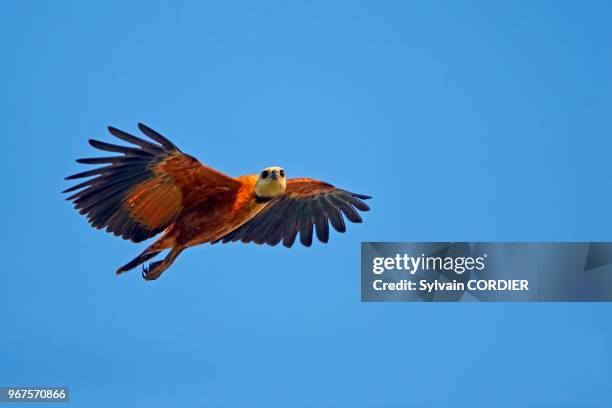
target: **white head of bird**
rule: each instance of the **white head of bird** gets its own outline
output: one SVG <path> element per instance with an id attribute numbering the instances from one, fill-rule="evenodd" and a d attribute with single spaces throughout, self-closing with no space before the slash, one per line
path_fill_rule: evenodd
<path id="1" fill-rule="evenodd" d="M 268 167 L 262 170 L 256 183 L 255 188 L 255 193 L 258 198 L 272 198 L 285 192 L 286 186 L 285 171 L 280 167 L 275 166 L 273 167 Z"/>

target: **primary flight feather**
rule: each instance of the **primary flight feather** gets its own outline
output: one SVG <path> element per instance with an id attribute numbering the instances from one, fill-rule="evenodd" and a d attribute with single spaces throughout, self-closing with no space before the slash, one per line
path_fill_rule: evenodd
<path id="1" fill-rule="evenodd" d="M 205 165 L 183 152 L 165 137 L 143 124 L 138 124 L 140 131 L 152 141 L 146 140 L 109 126 L 109 132 L 114 136 L 135 146 L 131 147 L 117 145 L 89 139 L 91 146 L 100 150 L 120 154 L 108 157 L 77 159 L 78 163 L 103 165 L 95 169 L 68 176 L 67 180 L 90 178 L 67 189 L 62 193 L 72 193 L 68 198 L 93 226 L 134 242 L 141 242 L 162 232 L 164 234 L 134 259 L 117 270 L 117 274 L 131 270 L 169 248 L 169 253 L 163 260 L 150 263 L 148 267 L 143 267 L 143 277 L 147 280 L 157 279 L 184 249 L 204 243 L 229 242 L 238 241 L 272 245 L 282 242 L 285 247 L 292 247 L 299 233 L 299 241 L 306 246 L 312 245 L 313 233 L 325 244 L 329 238 L 329 224 L 340 233 L 346 230 L 343 216 L 355 223 L 363 222 L 358 211 L 368 211 L 369 207 L 362 201 L 371 197 L 336 188 L 328 183 L 308 178 L 286 179 L 284 170 L 279 167 L 268 167 L 259 173 L 233 178 Z"/>

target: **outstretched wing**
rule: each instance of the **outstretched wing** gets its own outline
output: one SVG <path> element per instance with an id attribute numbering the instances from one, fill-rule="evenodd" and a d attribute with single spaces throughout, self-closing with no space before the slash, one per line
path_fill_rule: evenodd
<path id="1" fill-rule="evenodd" d="M 264 209 L 249 221 L 219 240 L 224 243 L 239 241 L 260 244 L 276 245 L 282 240 L 284 246 L 288 247 L 292 246 L 299 231 L 301 243 L 306 246 L 311 246 L 314 227 L 318 239 L 324 243 L 328 242 L 329 234 L 329 223 L 339 232 L 345 232 L 346 228 L 343 215 L 352 222 L 359 223 L 363 221 L 356 210 L 368 211 L 369 207 L 362 200 L 372 198 L 365 195 L 357 194 L 337 188 L 327 183 L 307 178 L 295 178 L 287 181 L 286 191 L 269 202 Z"/>
<path id="2" fill-rule="evenodd" d="M 81 214 L 86 215 L 92 226 L 98 229 L 105 228 L 109 232 L 135 242 L 143 241 L 162 231 L 175 221 L 183 209 L 191 207 L 207 197 L 218 193 L 236 191 L 240 186 L 239 181 L 202 164 L 196 159 L 180 151 L 172 142 L 143 124 L 138 124 L 139 129 L 153 141 L 145 140 L 112 127 L 108 128 L 112 135 L 135 146 L 131 147 L 115 145 L 95 140 L 89 140 L 90 144 L 97 149 L 121 154 L 117 156 L 80 159 L 76 162 L 87 164 L 104 164 L 104 166 L 66 177 L 67 180 L 85 178 L 89 179 L 66 190 L 62 193 L 77 192 L 66 199 L 74 202 L 76 208 Z"/>

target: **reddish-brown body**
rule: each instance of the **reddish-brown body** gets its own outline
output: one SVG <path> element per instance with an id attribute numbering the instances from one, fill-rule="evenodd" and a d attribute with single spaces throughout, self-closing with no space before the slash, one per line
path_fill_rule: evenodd
<path id="1" fill-rule="evenodd" d="M 265 203 L 256 202 L 254 191 L 257 175 L 247 175 L 236 178 L 241 184 L 237 191 L 224 191 L 208 197 L 200 203 L 185 212 L 170 226 L 165 234 L 159 241 L 158 249 L 179 246 L 187 248 L 201 244 L 216 241 L 247 222 L 265 207 Z"/>

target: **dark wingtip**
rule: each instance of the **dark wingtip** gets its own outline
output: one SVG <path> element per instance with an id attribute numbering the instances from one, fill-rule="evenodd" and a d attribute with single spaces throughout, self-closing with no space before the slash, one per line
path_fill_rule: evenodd
<path id="1" fill-rule="evenodd" d="M 150 138 L 159 143 L 163 146 L 170 149 L 181 150 L 168 139 L 156 131 L 144 124 L 140 122 L 137 125 L 140 131 Z"/>
<path id="2" fill-rule="evenodd" d="M 120 137 L 115 135 L 120 134 L 123 132 L 121 130 L 113 126 L 108 125 L 107 128 L 108 132 L 113 136 L 121 138 Z"/>
<path id="3" fill-rule="evenodd" d="M 75 174 L 67 176 L 63 179 L 69 181 L 74 180 L 81 177 L 78 176 L 81 174 Z"/>
<path id="4" fill-rule="evenodd" d="M 352 193 L 353 196 L 360 199 L 370 199 L 373 197 L 371 196 L 361 194 L 353 193 Z"/>
<path id="5" fill-rule="evenodd" d="M 138 122 L 137 125 L 138 129 L 142 132 L 146 134 L 150 132 L 158 133 L 143 123 L 142 122 Z"/>
<path id="6" fill-rule="evenodd" d="M 71 193 L 72 192 L 81 188 L 79 185 L 77 185 L 69 187 L 61 192 L 61 194 Z M 71 201 L 75 197 L 71 196 L 67 198 L 66 199 L 66 200 Z"/>

